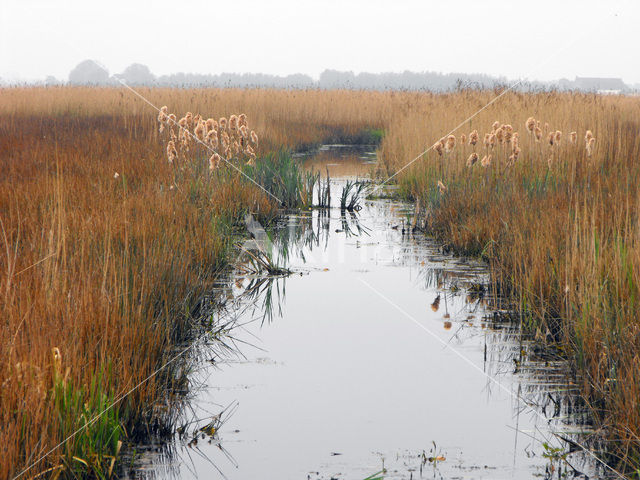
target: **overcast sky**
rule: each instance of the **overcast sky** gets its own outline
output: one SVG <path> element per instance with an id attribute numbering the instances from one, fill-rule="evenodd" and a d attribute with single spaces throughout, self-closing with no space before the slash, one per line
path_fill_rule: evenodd
<path id="1" fill-rule="evenodd" d="M 112 0 L 96 2 L 89 0 L 0 0 L 0 78 L 15 80 L 41 79 L 48 75 L 66 80 L 71 69 L 83 59 L 97 59 L 113 73 L 119 73 L 133 62 L 145 63 L 157 75 L 179 72 L 209 73 L 236 72 L 255 72 L 275 74 L 306 73 L 315 78 L 325 69 L 377 72 L 425 71 L 483 73 L 499 76 L 545 80 L 583 76 L 622 77 L 628 84 L 640 83 L 640 1 L 636 0 L 530 0 L 405 1 L 399 0 L 314 1 L 298 0 L 155 1 L 145 2 Z"/>

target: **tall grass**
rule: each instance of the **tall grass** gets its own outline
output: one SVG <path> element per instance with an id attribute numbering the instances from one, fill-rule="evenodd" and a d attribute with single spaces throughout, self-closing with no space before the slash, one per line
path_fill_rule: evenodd
<path id="1" fill-rule="evenodd" d="M 597 425 L 606 432 L 612 462 L 633 470 L 640 466 L 640 311 L 639 307 L 640 239 L 640 105 L 636 98 L 546 93 L 534 95 L 510 94 L 472 120 L 462 132 L 456 132 L 458 143 L 449 153 L 435 146 L 420 162 L 401 174 L 400 183 L 405 195 L 425 206 L 427 230 L 460 253 L 481 255 L 491 263 L 495 283 L 516 303 L 526 327 L 537 333 L 539 339 L 560 344 L 574 364 L 586 399 L 592 405 Z M 400 167 L 411 152 L 420 152 L 435 143 L 456 119 L 472 113 L 490 99 L 490 93 L 462 92 L 426 100 L 429 109 L 420 115 L 410 115 L 390 125 L 381 149 L 390 171 Z M 483 146 L 483 132 L 491 134 L 493 122 L 512 125 L 519 134 L 519 155 L 510 159 L 514 143 L 496 141 L 495 146 Z M 468 137 L 473 128 L 480 132 L 479 144 L 460 143 L 460 133 Z M 530 116 L 540 119 L 539 130 L 527 131 L 526 122 Z M 491 155 L 491 161 L 472 163 L 474 151 L 480 160 Z M 589 143 L 583 138 L 589 129 L 597 139 Z M 576 142 L 571 142 L 575 130 Z"/>
<path id="2" fill-rule="evenodd" d="M 179 155 L 171 165 L 167 159 L 168 124 L 160 133 L 156 111 L 124 90 L 100 88 L 17 88 L 1 90 L 0 115 L 0 230 L 1 312 L 4 320 L 0 328 L 0 442 L 3 446 L 0 478 L 10 478 L 51 449 L 55 450 L 28 472 L 28 476 L 110 476 L 122 441 L 134 441 L 165 430 L 171 423 L 172 401 L 185 386 L 178 368 L 155 375 L 58 449 L 56 445 L 165 363 L 177 345 L 189 339 L 194 327 L 190 312 L 226 265 L 232 234 L 240 228 L 247 212 L 267 222 L 279 209 L 269 196 L 229 167 L 209 171 L 208 157 L 201 150 L 188 165 Z M 381 128 L 383 115 L 395 101 L 385 95 L 366 113 L 360 107 L 367 94 L 249 90 L 186 90 L 154 89 L 141 92 L 159 106 L 168 105 L 168 112 L 198 112 L 214 118 L 245 112 L 259 137 L 260 152 L 300 150 L 327 140 L 346 139 L 363 131 L 369 139 L 377 136 L 366 129 Z M 286 154 L 273 154 L 264 162 L 240 167 L 271 187 L 290 207 L 312 203 L 313 183 Z"/>
<path id="3" fill-rule="evenodd" d="M 131 113 L 132 104 L 121 112 L 67 111 L 63 92 L 54 113 L 31 98 L 10 90 L 0 118 L 0 216 L 2 323 L 0 330 L 0 442 L 3 446 L 0 478 L 10 478 L 81 427 L 87 427 L 27 473 L 29 477 L 42 472 L 72 478 L 77 475 L 110 476 L 120 441 L 140 439 L 163 429 L 171 414 L 166 406 L 179 380 L 171 369 L 149 379 L 93 424 L 90 420 L 118 397 L 144 380 L 172 354 L 175 346 L 188 338 L 193 325 L 189 312 L 226 264 L 231 232 L 249 211 L 268 221 L 278 210 L 264 193 L 236 175 L 213 176 L 202 186 L 202 177 L 180 173 L 167 162 L 162 145 L 156 139 L 155 115 Z M 78 92 L 89 106 L 94 95 L 99 99 L 113 92 Z"/>
<path id="4" fill-rule="evenodd" d="M 9 477 L 60 441 L 74 425 L 51 421 L 58 408 L 96 410 L 104 401 L 92 387 L 100 377 L 101 393 L 112 399 L 146 377 L 190 331 L 189 307 L 208 287 L 225 263 L 229 234 L 248 211 L 268 219 L 277 209 L 264 193 L 228 168 L 209 174 L 205 158 L 200 172 L 184 172 L 169 164 L 154 112 L 145 104 L 121 89 L 54 88 L 1 90 L 0 110 L 0 238 L 3 254 L 0 261 L 3 324 L 0 328 L 0 438 L 5 454 L 0 464 L 0 478 Z M 446 140 L 396 177 L 404 195 L 418 201 L 429 231 L 460 252 L 483 255 L 491 264 L 497 286 L 519 306 L 522 319 L 541 341 L 558 342 L 574 362 L 585 396 L 592 404 L 599 427 L 606 428 L 613 459 L 631 468 L 640 465 L 640 375 L 640 332 L 638 304 L 640 175 L 640 105 L 636 98 L 550 93 L 531 94 L 509 93 L 467 123 L 453 146 Z M 303 150 L 326 140 L 339 142 L 366 137 L 380 141 L 378 173 L 384 178 L 430 147 L 463 119 L 485 106 L 498 92 L 462 91 L 439 95 L 411 92 L 141 89 L 156 105 L 167 105 L 170 112 L 199 112 L 208 116 L 245 112 L 260 140 L 260 151 Z M 156 406 L 178 380 L 168 375 L 151 379 L 119 405 L 116 418 L 103 426 L 110 434 L 96 433 L 94 443 L 76 438 L 32 471 L 32 475 L 50 468 L 76 472 L 105 471 L 122 430 L 131 439 L 161 428 L 164 412 Z M 295 171 L 292 159 L 273 155 L 269 164 L 241 167 L 280 193 L 289 205 L 309 204 L 313 187 L 279 170 L 278 162 Z M 519 158 L 510 161 L 513 143 L 484 148 L 483 139 L 495 123 L 512 125 L 519 134 Z M 71 400 L 60 403 L 55 393 L 56 347 L 66 383 L 63 391 Z M 540 120 L 541 142 L 524 125 L 530 116 Z M 583 137 L 588 128 L 596 137 L 589 153 Z M 562 130 L 559 142 L 549 145 L 548 133 Z M 475 147 L 467 142 L 473 129 L 480 133 Z M 474 150 L 479 159 L 469 168 L 466 164 Z M 576 145 L 569 142 L 571 131 L 578 132 Z"/>

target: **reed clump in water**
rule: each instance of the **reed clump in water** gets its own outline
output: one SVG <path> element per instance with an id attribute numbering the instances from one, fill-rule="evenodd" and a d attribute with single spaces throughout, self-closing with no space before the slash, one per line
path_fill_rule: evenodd
<path id="1" fill-rule="evenodd" d="M 342 212 L 346 211 L 351 212 L 357 211 L 361 209 L 361 201 L 366 195 L 366 191 L 369 185 L 367 182 L 356 180 L 347 180 L 342 190 L 340 200 L 340 208 Z"/>

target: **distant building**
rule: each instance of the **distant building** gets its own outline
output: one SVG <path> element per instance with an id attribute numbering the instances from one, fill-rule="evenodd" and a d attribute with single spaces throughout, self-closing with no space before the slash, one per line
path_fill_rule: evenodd
<path id="1" fill-rule="evenodd" d="M 608 78 L 586 77 L 576 77 L 574 84 L 577 89 L 582 90 L 596 92 L 602 94 L 619 94 L 628 90 L 628 86 L 623 82 L 621 78 Z"/>

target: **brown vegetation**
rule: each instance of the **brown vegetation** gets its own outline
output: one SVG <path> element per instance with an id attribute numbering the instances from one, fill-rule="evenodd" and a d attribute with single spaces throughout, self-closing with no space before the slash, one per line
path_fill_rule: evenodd
<path id="1" fill-rule="evenodd" d="M 189 110 L 213 119 L 244 111 L 256 135 L 245 134 L 262 153 L 286 147 L 299 149 L 324 141 L 345 141 L 370 128 L 386 131 L 379 153 L 381 175 L 390 175 L 424 150 L 429 152 L 397 177 L 405 195 L 419 201 L 430 231 L 459 252 L 482 255 L 491 263 L 497 285 L 515 301 L 527 326 L 543 341 L 559 342 L 574 362 L 587 399 L 592 403 L 600 426 L 607 429 L 612 453 L 637 468 L 640 448 L 640 333 L 638 299 L 640 256 L 640 158 L 640 104 L 633 98 L 572 94 L 507 94 L 450 136 L 448 131 L 486 105 L 496 93 L 465 91 L 440 95 L 424 93 L 318 91 L 141 89 L 155 105 L 167 105 L 178 121 Z M 58 415 L 62 408 L 80 410 L 67 417 L 76 419 L 100 409 L 99 390 L 113 399 L 147 376 L 188 333 L 187 307 L 206 289 L 224 263 L 229 226 L 248 210 L 270 217 L 276 208 L 261 191 L 233 174 L 218 171 L 219 160 L 208 155 L 198 173 L 209 182 L 203 191 L 196 175 L 185 175 L 177 166 L 181 145 L 163 143 L 168 132 L 159 132 L 155 111 L 123 89 L 3 89 L 0 110 L 0 217 L 2 221 L 2 308 L 0 383 L 0 437 L 5 453 L 0 469 L 3 478 L 16 473 L 83 423 L 63 423 Z M 142 433 L 159 414 L 155 407 L 172 379 L 153 378 L 116 409 L 130 437 Z M 75 452 L 96 452 L 71 442 L 29 473 L 67 466 Z M 223 143 L 221 138 L 206 138 L 217 120 L 208 121 L 198 134 L 207 142 Z M 59 402 L 67 392 L 79 392 L 82 402 Z"/>
<path id="2" fill-rule="evenodd" d="M 529 95 L 508 94 L 497 103 L 480 114 L 456 134 L 476 129 L 487 134 L 484 145 L 460 144 L 443 156 L 437 146 L 400 176 L 404 192 L 427 207 L 427 230 L 458 252 L 484 256 L 491 264 L 495 283 L 516 304 L 526 325 L 542 340 L 559 344 L 575 364 L 586 400 L 592 405 L 597 424 L 606 436 L 612 461 L 636 470 L 640 464 L 640 369 L 640 277 L 640 104 L 635 98 L 553 93 Z M 491 98 L 492 93 L 462 92 L 427 101 L 421 111 L 389 125 L 381 153 L 390 170 L 400 167 L 410 154 L 422 150 L 467 115 L 471 115 Z"/>

